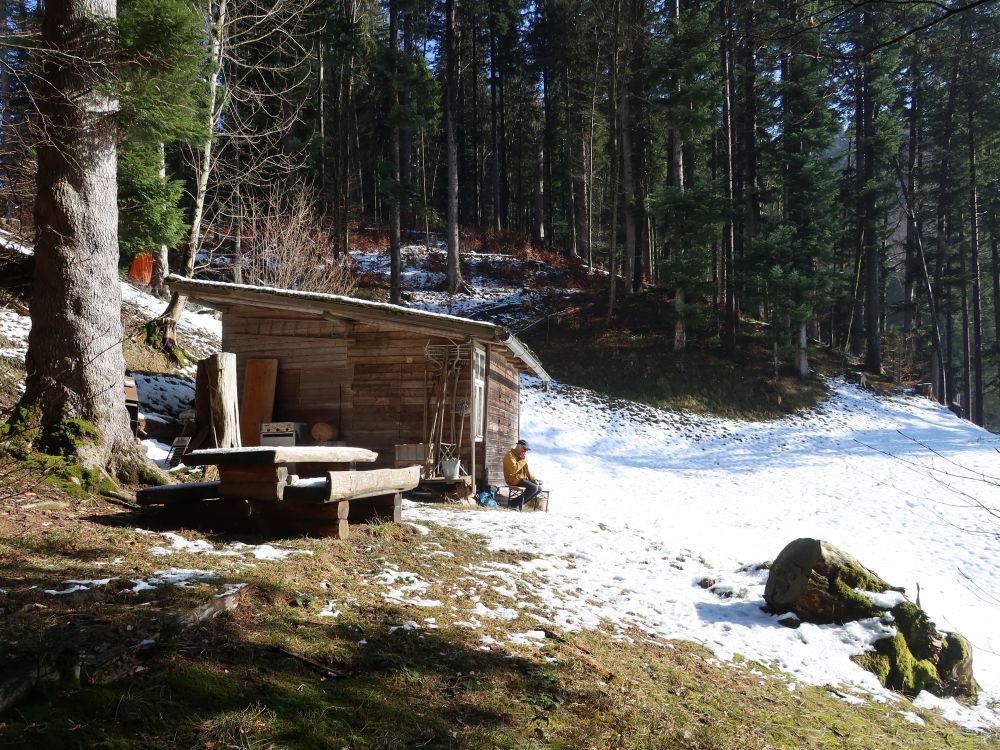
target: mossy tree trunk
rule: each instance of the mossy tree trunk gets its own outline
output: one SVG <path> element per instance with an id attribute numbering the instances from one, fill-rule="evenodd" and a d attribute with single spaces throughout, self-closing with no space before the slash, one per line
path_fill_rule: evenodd
<path id="1" fill-rule="evenodd" d="M 109 96 L 108 58 L 116 12 L 115 0 L 50 0 L 45 5 L 41 34 L 43 66 L 36 89 L 42 132 L 38 145 L 34 292 L 30 310 L 32 324 L 26 361 L 26 390 L 17 414 L 38 416 L 42 437 L 63 432 L 69 420 L 83 420 L 91 436 L 77 448 L 82 463 L 116 471 L 137 458 L 124 400 L 123 387 L 125 364 L 122 346 L 121 289 L 118 277 L 117 186 L 116 100 Z"/>

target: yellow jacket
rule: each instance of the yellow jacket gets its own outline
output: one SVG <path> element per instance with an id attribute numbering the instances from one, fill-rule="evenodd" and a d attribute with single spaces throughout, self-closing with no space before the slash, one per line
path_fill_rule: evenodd
<path id="1" fill-rule="evenodd" d="M 503 468 L 505 480 L 508 485 L 515 486 L 521 481 L 526 479 L 532 481 L 538 481 L 530 471 L 526 460 L 519 459 L 514 449 L 510 449 L 505 455 L 503 461 Z"/>

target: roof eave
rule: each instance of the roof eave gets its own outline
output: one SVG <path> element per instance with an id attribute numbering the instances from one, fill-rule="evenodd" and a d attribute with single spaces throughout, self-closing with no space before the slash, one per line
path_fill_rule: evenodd
<path id="1" fill-rule="evenodd" d="M 340 299 L 332 295 L 295 295 L 290 289 L 288 294 L 279 294 L 275 291 L 224 282 L 209 282 L 171 275 L 167 280 L 171 290 L 196 299 L 214 309 L 225 309 L 245 302 L 264 307 L 327 317 L 332 316 L 367 322 L 374 322 L 391 325 L 395 322 L 402 328 L 439 336 L 460 336 L 503 344 L 525 368 L 548 384 L 550 377 L 535 355 L 518 339 L 500 325 L 382 304 L 374 305 L 358 300 Z"/>

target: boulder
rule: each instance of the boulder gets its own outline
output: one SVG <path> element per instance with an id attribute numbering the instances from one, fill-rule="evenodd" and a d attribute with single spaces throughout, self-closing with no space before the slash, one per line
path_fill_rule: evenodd
<path id="1" fill-rule="evenodd" d="M 792 613 L 803 621 L 822 624 L 841 623 L 871 617 L 879 617 L 895 626 L 896 634 L 875 643 L 874 649 L 855 658 L 858 663 L 876 675 L 883 686 L 912 695 L 925 690 L 944 696 L 975 698 L 978 690 L 972 669 L 972 653 L 968 642 L 959 634 L 940 631 L 919 606 L 900 597 L 874 597 L 878 602 L 858 591 L 880 594 L 891 591 L 902 593 L 904 589 L 890 585 L 851 556 L 832 545 L 816 539 L 801 538 L 792 542 L 783 549 L 771 566 L 764 595 L 769 611 L 779 614 Z"/>
<path id="2" fill-rule="evenodd" d="M 801 538 L 790 543 L 781 552 L 772 564 L 765 589 L 764 597 L 770 611 L 777 614 L 793 612 L 803 621 L 823 624 L 838 623 L 880 615 L 885 610 L 876 606 L 867 596 L 857 593 L 856 589 L 877 593 L 892 591 L 902 592 L 903 588 L 893 587 L 848 554 L 823 541 L 809 538 Z"/>

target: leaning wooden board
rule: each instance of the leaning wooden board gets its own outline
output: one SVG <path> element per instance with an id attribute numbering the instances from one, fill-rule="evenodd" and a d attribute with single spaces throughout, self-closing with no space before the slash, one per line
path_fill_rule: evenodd
<path id="1" fill-rule="evenodd" d="M 272 420 L 278 368 L 278 359 L 247 359 L 245 367 L 242 398 L 240 405 L 240 433 L 242 446 L 260 446 L 260 426 L 262 422 L 268 422 Z"/>

